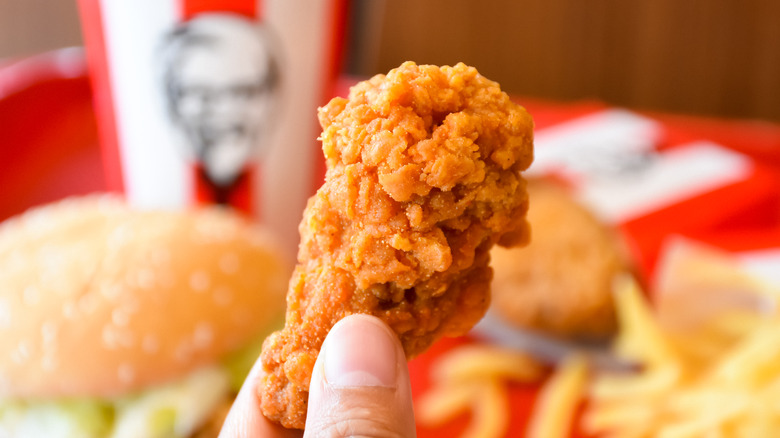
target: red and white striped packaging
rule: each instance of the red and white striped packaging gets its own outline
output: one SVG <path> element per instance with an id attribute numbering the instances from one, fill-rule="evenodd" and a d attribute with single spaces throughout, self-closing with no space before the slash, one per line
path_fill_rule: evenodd
<path id="1" fill-rule="evenodd" d="M 719 229 L 770 222 L 775 214 L 778 197 L 776 172 L 746 155 L 706 139 L 694 140 L 678 144 L 666 144 L 664 126 L 651 118 L 623 109 L 605 109 L 551 125 L 535 133 L 535 160 L 527 174 L 534 176 L 554 175 L 570 183 L 575 196 L 605 222 L 617 227 L 626 237 L 642 270 L 648 275 L 653 272 L 663 242 L 669 235 Z"/>
<path id="2" fill-rule="evenodd" d="M 296 228 L 307 199 L 321 182 L 323 166 L 318 140 L 317 107 L 330 98 L 339 70 L 346 16 L 346 0 L 79 0 L 106 170 L 110 189 L 124 193 L 130 203 L 141 208 L 183 208 L 202 203 L 227 204 L 247 213 L 275 231 L 286 247 L 294 249 L 298 239 Z"/>

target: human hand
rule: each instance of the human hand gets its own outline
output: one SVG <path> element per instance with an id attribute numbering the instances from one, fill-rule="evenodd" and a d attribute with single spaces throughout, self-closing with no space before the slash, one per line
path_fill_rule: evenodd
<path id="1" fill-rule="evenodd" d="M 221 431 L 220 438 L 267 438 L 300 437 L 302 433 L 304 438 L 361 436 L 368 437 L 415 437 L 414 417 L 408 371 L 402 348 L 395 334 L 379 319 L 365 315 L 350 315 L 334 325 L 324 342 L 314 368 L 310 386 L 307 420 L 304 432 L 286 429 L 268 421 L 262 414 L 256 388 L 262 383 L 262 365 L 258 361 L 241 389 Z"/>

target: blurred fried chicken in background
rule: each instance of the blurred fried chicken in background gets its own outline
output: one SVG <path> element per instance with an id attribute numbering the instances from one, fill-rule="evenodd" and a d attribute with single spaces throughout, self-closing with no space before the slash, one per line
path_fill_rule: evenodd
<path id="1" fill-rule="evenodd" d="M 491 256 L 494 273 L 492 310 L 503 320 L 512 325 L 559 337 L 587 340 L 598 340 L 609 336 L 617 329 L 611 290 L 615 275 L 631 269 L 627 251 L 616 231 L 601 222 L 585 207 L 577 203 L 561 183 L 540 179 L 529 181 L 528 190 L 531 201 L 528 214 L 533 236 L 531 243 L 521 250 L 494 248 Z"/>

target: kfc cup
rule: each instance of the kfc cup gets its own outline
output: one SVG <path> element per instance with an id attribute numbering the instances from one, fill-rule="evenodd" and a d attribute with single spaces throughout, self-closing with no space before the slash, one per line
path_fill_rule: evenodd
<path id="1" fill-rule="evenodd" d="M 80 0 L 82 23 L 93 82 L 101 141 L 110 190 L 123 192 L 129 203 L 140 208 L 184 208 L 199 204 L 223 204 L 241 210 L 273 229 L 289 249 L 297 245 L 297 226 L 307 199 L 322 181 L 322 154 L 319 147 L 316 109 L 330 97 L 338 72 L 345 19 L 346 0 Z"/>

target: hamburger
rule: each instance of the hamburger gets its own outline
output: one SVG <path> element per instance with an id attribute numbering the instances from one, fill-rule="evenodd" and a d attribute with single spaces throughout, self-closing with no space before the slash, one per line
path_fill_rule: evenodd
<path id="1" fill-rule="evenodd" d="M 106 194 L 69 199 L 30 210 L 0 225 L 0 437 L 62 437 L 115 438 L 216 436 L 233 398 L 257 356 L 266 334 L 282 325 L 284 296 L 291 271 L 266 231 L 226 208 L 210 207 L 187 211 L 142 211 L 130 209 L 121 199 Z"/>

